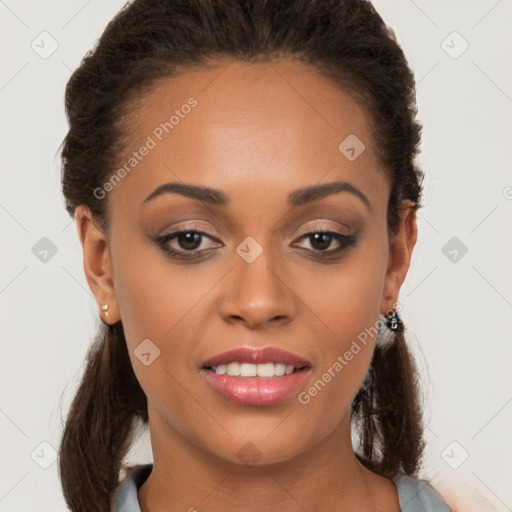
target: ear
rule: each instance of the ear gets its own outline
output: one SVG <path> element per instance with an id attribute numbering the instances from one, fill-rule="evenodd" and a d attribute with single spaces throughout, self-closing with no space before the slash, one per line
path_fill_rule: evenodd
<path id="1" fill-rule="evenodd" d="M 79 205 L 75 210 L 75 215 L 76 225 L 79 237 L 83 250 L 83 259 L 84 269 L 89 286 L 97 301 L 101 321 L 106 324 L 113 324 L 120 320 L 120 317 L 113 282 L 113 277 L 111 263 L 110 252 L 104 232 L 97 226 L 95 219 L 89 208 L 84 205 Z M 100 306 L 108 303 L 108 311 L 103 311 Z"/>
<path id="2" fill-rule="evenodd" d="M 382 314 L 391 309 L 394 304 L 398 301 L 399 292 L 407 274 L 410 264 L 412 253 L 417 240 L 417 234 L 416 213 L 413 202 L 409 200 L 403 200 L 400 210 L 401 214 L 397 233 L 390 238 L 388 266 L 384 282 L 384 285 L 380 308 Z"/>

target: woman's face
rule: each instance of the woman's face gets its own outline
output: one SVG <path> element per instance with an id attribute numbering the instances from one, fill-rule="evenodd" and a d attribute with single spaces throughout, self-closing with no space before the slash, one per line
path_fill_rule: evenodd
<path id="1" fill-rule="evenodd" d="M 104 187 L 111 215 L 106 252 L 112 287 L 103 286 L 100 303 L 108 302 L 110 323 L 122 319 L 134 372 L 147 396 L 153 438 L 181 438 L 214 455 L 239 464 L 248 457 L 261 464 L 287 460 L 348 427 L 350 404 L 360 386 L 370 362 L 378 316 L 394 305 L 409 262 L 404 238 L 398 238 L 395 258 L 388 241 L 386 215 L 390 185 L 377 160 L 366 113 L 349 97 L 303 64 L 282 60 L 271 65 L 224 62 L 218 67 L 189 71 L 176 78 L 163 80 L 138 106 L 126 128 L 134 134 L 129 147 L 119 158 L 120 180 Z M 223 381 L 202 365 L 217 354 L 241 347 L 256 349 L 270 347 L 285 350 L 310 362 L 305 374 L 281 396 L 270 390 L 259 406 L 239 376 L 238 400 L 219 392 L 209 381 Z M 172 183 L 216 190 L 202 201 L 171 190 L 147 199 L 159 186 Z M 346 184 L 328 193 L 306 193 L 301 190 L 337 182 Z M 165 240 L 165 236 L 179 230 L 187 233 Z M 408 250 L 412 249 L 414 234 L 408 233 Z M 315 235 L 326 230 L 335 235 Z"/>

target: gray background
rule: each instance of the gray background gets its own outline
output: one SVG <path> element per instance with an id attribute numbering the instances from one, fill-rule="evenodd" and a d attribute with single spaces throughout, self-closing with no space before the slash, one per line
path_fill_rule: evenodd
<path id="1" fill-rule="evenodd" d="M 471 496 L 480 503 L 478 510 L 512 511 L 512 437 L 512 389 L 511 382 L 512 282 L 511 278 L 512 160 L 512 46 L 510 42 L 512 0 L 448 1 L 377 0 L 374 4 L 384 19 L 394 30 L 417 76 L 419 115 L 424 125 L 420 164 L 426 173 L 424 207 L 419 214 L 419 237 L 409 274 L 402 290 L 403 316 L 426 386 L 427 447 L 423 474 L 440 490 Z M 66 213 L 60 193 L 60 163 L 57 150 L 67 130 L 63 101 L 64 87 L 72 71 L 124 2 L 120 0 L 59 1 L 0 0 L 1 43 L 0 48 L 1 161 L 0 216 L 1 235 L 0 294 L 2 348 L 0 380 L 0 511 L 65 511 L 55 459 L 64 417 L 77 385 L 88 345 L 99 325 L 98 308 L 85 280 L 81 249 L 73 222 Z M 136 464 L 152 460 L 147 436 L 142 437 L 129 457 Z"/>

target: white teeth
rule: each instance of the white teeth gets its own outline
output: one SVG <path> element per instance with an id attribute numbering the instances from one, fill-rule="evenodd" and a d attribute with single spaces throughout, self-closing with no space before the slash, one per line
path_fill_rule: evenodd
<path id="1" fill-rule="evenodd" d="M 257 365 L 245 363 L 240 364 L 240 371 L 239 375 L 243 377 L 253 377 L 257 375 Z"/>
<path id="2" fill-rule="evenodd" d="M 232 362 L 227 365 L 227 372 L 226 370 L 227 375 L 234 376 L 239 376 L 240 374 L 240 363 L 236 362 Z"/>
<path id="3" fill-rule="evenodd" d="M 258 364 L 257 367 L 257 375 L 260 377 L 271 377 L 275 376 L 274 363 L 266 363 L 264 364 Z"/>
<path id="4" fill-rule="evenodd" d="M 279 376 L 281 376 L 285 374 L 286 366 L 284 363 L 278 363 L 274 364 L 274 375 Z"/>
<path id="5" fill-rule="evenodd" d="M 217 366 L 215 370 L 217 374 L 226 374 L 227 372 L 227 365 L 223 364 L 218 366 Z"/>
<path id="6" fill-rule="evenodd" d="M 227 374 L 228 376 L 249 377 L 265 377 L 270 378 L 276 376 L 280 376 L 292 374 L 295 368 L 291 365 L 286 365 L 282 363 L 270 363 L 256 364 L 232 362 L 228 364 L 223 364 L 212 368 L 216 373 L 222 375 Z"/>

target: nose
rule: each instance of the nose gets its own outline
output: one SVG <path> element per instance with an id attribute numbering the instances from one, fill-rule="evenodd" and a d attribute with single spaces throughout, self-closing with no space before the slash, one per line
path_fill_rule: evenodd
<path id="1" fill-rule="evenodd" d="M 224 291 L 221 306 L 221 314 L 227 323 L 245 323 L 247 327 L 254 329 L 272 325 L 284 324 L 289 322 L 295 317 L 297 308 L 296 297 L 286 281 L 286 276 L 277 269 L 271 267 L 265 251 L 254 261 L 249 263 L 241 259 L 235 263 L 235 267 L 230 274 L 229 281 Z"/>

